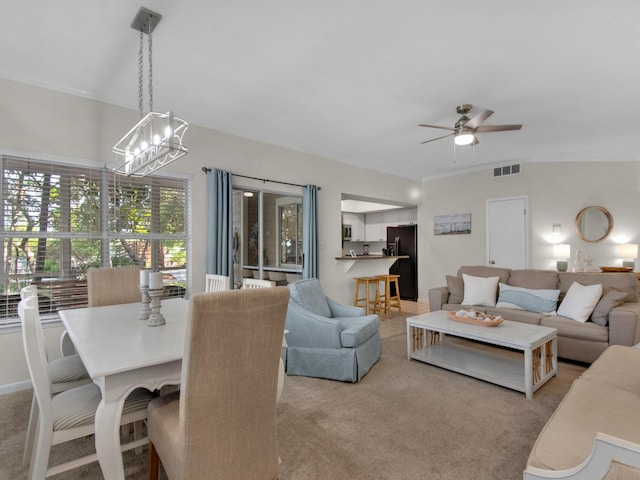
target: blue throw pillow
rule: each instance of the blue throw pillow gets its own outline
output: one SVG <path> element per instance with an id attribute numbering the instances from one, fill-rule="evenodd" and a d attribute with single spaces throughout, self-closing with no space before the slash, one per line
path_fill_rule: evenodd
<path id="1" fill-rule="evenodd" d="M 548 289 L 530 289 L 518 287 L 514 287 L 500 282 L 499 287 L 500 292 L 496 307 L 511 308 L 540 313 L 555 314 L 560 291 Z"/>

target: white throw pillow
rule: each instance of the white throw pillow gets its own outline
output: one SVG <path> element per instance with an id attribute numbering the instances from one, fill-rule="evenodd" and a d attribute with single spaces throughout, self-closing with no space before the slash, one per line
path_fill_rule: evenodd
<path id="1" fill-rule="evenodd" d="M 462 273 L 464 285 L 464 296 L 462 304 L 465 305 L 496 306 L 497 286 L 499 281 L 499 277 L 476 277 Z"/>
<path id="2" fill-rule="evenodd" d="M 602 285 L 600 284 L 583 286 L 577 282 L 573 282 L 566 294 L 557 311 L 557 314 L 577 321 L 582 323 L 586 322 L 597 304 L 602 294 Z"/>

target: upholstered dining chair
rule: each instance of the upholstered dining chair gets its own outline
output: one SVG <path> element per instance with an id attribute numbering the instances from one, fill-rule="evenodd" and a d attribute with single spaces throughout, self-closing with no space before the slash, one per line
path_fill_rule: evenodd
<path id="1" fill-rule="evenodd" d="M 53 360 L 47 362 L 46 366 L 51 383 L 51 393 L 52 395 L 92 382 L 79 356 L 75 354 Z M 38 418 L 38 405 L 34 390 L 30 411 L 24 450 L 23 455 L 23 464 L 28 464 L 32 454 Z M 38 291 L 36 285 L 30 285 L 21 289 L 20 294 L 22 301 L 31 298 L 34 306 L 38 307 Z"/>
<path id="2" fill-rule="evenodd" d="M 205 279 L 205 292 L 210 292 L 227 290 L 231 290 L 231 280 L 229 276 L 226 276 L 214 274 L 206 274 Z"/>
<path id="3" fill-rule="evenodd" d="M 91 307 L 139 302 L 141 299 L 141 293 L 139 289 L 140 277 L 140 267 L 115 267 L 113 268 L 91 268 L 87 270 L 88 300 L 88 305 Z"/>
<path id="4" fill-rule="evenodd" d="M 243 278 L 242 283 L 242 288 L 245 289 L 266 288 L 275 287 L 277 282 L 273 281 L 251 278 Z"/>
<path id="5" fill-rule="evenodd" d="M 279 363 L 289 292 L 286 287 L 266 288 L 195 294 L 191 297 L 182 365 L 181 392 L 157 398 L 148 406 L 149 458 L 149 479 L 157 479 L 160 460 L 169 480 L 192 479 L 224 480 L 235 479 L 272 480 L 278 478 L 279 462 L 277 440 L 276 404 Z"/>
<path id="6" fill-rule="evenodd" d="M 25 354 L 39 409 L 39 416 L 34 447 L 30 461 L 29 480 L 41 480 L 95 461 L 98 457 L 95 453 L 60 464 L 49 467 L 49 457 L 51 446 L 93 434 L 95 413 L 101 398 L 100 388 L 92 383 L 70 389 L 53 396 L 51 392 L 51 380 L 47 367 L 43 333 L 36 298 L 32 297 L 21 301 L 18 307 L 18 313 L 22 323 L 22 331 Z M 146 419 L 147 405 L 154 396 L 146 389 L 135 389 L 124 402 L 121 420 L 122 425 Z M 121 446 L 123 451 L 142 446 L 147 442 L 147 438 L 140 438 Z"/>

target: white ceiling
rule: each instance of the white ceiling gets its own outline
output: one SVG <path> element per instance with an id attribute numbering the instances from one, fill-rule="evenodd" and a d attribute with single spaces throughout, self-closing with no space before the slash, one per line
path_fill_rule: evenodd
<path id="1" fill-rule="evenodd" d="M 137 109 L 137 65 L 138 33 L 128 26 L 141 5 L 164 15 L 154 34 L 154 110 L 169 111 L 198 125 L 411 178 L 423 178 L 471 168 L 530 161 L 581 160 L 638 160 L 640 64 L 640 3 L 636 0 L 541 0 L 526 2 L 507 0 L 340 0 L 307 1 L 295 0 L 144 0 L 144 4 L 125 0 L 4 1 L 0 18 L 0 76 Z M 459 147 L 454 151 L 451 137 L 421 146 L 421 142 L 447 132 L 418 127 L 419 122 L 453 126 L 458 117 L 455 106 L 467 102 L 496 111 L 484 124 L 523 123 L 522 131 L 481 134 L 477 147 Z"/>

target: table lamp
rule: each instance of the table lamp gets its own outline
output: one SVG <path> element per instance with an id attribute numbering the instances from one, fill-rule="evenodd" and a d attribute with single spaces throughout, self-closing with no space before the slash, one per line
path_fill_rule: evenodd
<path id="1" fill-rule="evenodd" d="M 553 255 L 556 260 L 557 270 L 561 272 L 566 272 L 568 267 L 568 258 L 570 258 L 570 244 L 554 244 L 553 247 Z"/>
<path id="2" fill-rule="evenodd" d="M 618 248 L 619 257 L 623 259 L 622 267 L 627 267 L 633 269 L 635 268 L 635 260 L 638 256 L 638 244 L 621 244 Z"/>

